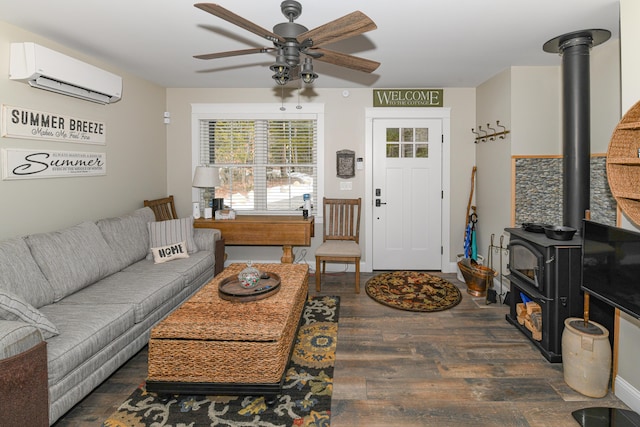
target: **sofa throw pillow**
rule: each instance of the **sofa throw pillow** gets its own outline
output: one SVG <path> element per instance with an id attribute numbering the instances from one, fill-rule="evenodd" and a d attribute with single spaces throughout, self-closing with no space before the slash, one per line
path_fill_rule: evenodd
<path id="1" fill-rule="evenodd" d="M 190 254 L 197 252 L 198 248 L 193 237 L 193 217 L 172 220 L 149 222 L 148 225 L 150 245 L 149 252 L 146 259 L 153 260 L 153 255 L 150 248 L 157 248 L 186 241 L 187 252 Z"/>
<path id="2" fill-rule="evenodd" d="M 19 320 L 34 326 L 40 330 L 45 339 L 57 336 L 59 332 L 56 326 L 52 323 L 38 310 L 17 295 L 5 290 L 0 289 L 0 318 L 6 320 Z"/>
<path id="3" fill-rule="evenodd" d="M 167 245 L 162 247 L 152 248 L 151 249 L 155 264 L 158 264 L 177 259 L 189 257 L 185 241 L 179 242 L 181 243 Z"/>

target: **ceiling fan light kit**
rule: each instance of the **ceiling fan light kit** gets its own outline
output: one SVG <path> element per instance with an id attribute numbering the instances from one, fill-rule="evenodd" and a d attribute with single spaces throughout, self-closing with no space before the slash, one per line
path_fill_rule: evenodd
<path id="1" fill-rule="evenodd" d="M 377 28 L 374 22 L 360 11 L 356 11 L 311 30 L 293 21 L 302 14 L 302 5 L 294 0 L 284 0 L 280 6 L 283 14 L 289 21 L 276 24 L 271 32 L 236 14 L 216 4 L 208 3 L 198 3 L 194 6 L 266 39 L 272 42 L 274 46 L 215 53 L 193 56 L 198 59 L 212 59 L 257 53 L 267 53 L 276 50 L 276 61 L 269 67 L 274 73 L 272 77 L 277 84 L 285 85 L 290 81 L 301 79 L 304 83 L 309 84 L 319 77 L 313 70 L 313 59 L 371 74 L 381 63 L 370 60 L 321 48 L 320 46 L 359 35 Z M 301 64 L 301 54 L 304 60 Z"/>

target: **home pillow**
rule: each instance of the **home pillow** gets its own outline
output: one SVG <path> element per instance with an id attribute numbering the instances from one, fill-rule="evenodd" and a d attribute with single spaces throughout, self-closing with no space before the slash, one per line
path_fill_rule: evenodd
<path id="1" fill-rule="evenodd" d="M 193 217 L 189 217 L 172 220 L 149 222 L 148 224 L 150 247 L 147 259 L 154 260 L 151 248 L 158 248 L 182 242 L 186 242 L 186 247 L 189 254 L 197 252 L 198 248 L 193 237 Z"/>
<path id="2" fill-rule="evenodd" d="M 171 244 L 163 247 L 151 248 L 152 255 L 156 264 L 162 263 L 176 259 L 185 258 L 189 257 L 187 250 L 185 241 L 175 244 Z"/>
<path id="3" fill-rule="evenodd" d="M 53 337 L 59 334 L 58 329 L 38 310 L 17 295 L 5 290 L 0 289 L 0 319 L 9 320 L 19 320 L 34 326 L 40 330 L 45 339 Z"/>

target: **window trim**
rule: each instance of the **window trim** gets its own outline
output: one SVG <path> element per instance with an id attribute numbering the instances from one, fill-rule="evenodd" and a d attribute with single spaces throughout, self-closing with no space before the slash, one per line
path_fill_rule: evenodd
<path id="1" fill-rule="evenodd" d="M 191 164 L 191 180 L 195 171 L 196 166 L 200 165 L 200 121 L 213 119 L 230 120 L 244 120 L 267 119 L 284 120 L 307 119 L 316 120 L 317 132 L 317 145 L 316 149 L 317 161 L 317 200 L 311 200 L 317 212 L 321 214 L 320 204 L 324 195 L 324 182 L 325 178 L 324 157 L 324 103 L 287 104 L 275 103 L 192 103 L 192 125 Z M 199 190 L 192 187 L 192 201 L 198 201 L 200 197 Z M 279 215 L 287 215 L 292 213 L 283 213 Z M 278 215 L 277 212 L 270 215 Z"/>

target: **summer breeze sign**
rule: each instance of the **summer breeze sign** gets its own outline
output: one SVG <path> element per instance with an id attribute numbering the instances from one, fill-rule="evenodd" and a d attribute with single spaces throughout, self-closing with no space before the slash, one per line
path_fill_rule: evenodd
<path id="1" fill-rule="evenodd" d="M 77 152 L 23 149 L 16 149 L 8 148 L 2 150 L 2 180 L 30 179 L 37 178 L 69 177 L 106 175 L 106 154 L 95 152 Z"/>
<path id="2" fill-rule="evenodd" d="M 59 114 L 45 112 L 10 106 L 3 104 L 3 129 L 2 136 L 20 138 L 49 140 L 104 145 L 106 141 L 106 123 Z"/>
<path id="3" fill-rule="evenodd" d="M 384 89 L 382 90 L 374 90 L 373 93 L 374 98 L 373 103 L 374 107 L 443 107 L 443 89 Z"/>

